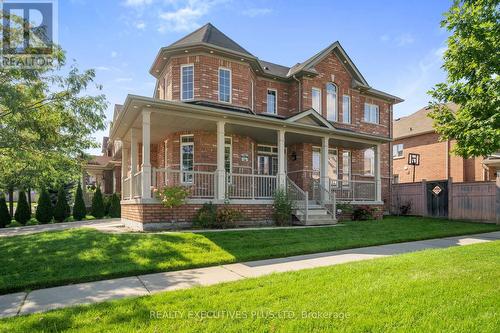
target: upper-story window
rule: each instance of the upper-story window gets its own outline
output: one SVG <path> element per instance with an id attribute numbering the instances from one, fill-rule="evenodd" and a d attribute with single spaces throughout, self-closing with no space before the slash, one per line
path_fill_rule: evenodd
<path id="1" fill-rule="evenodd" d="M 342 119 L 343 123 L 347 123 L 347 124 L 351 123 L 351 100 L 349 95 L 344 95 L 343 98 L 343 115 Z"/>
<path id="2" fill-rule="evenodd" d="M 184 65 L 182 66 L 181 67 L 181 100 L 189 100 L 194 98 L 194 66 L 192 65 Z"/>
<path id="3" fill-rule="evenodd" d="M 327 105 L 327 120 L 332 121 L 337 121 L 337 88 L 333 83 L 329 83 L 326 85 L 327 97 L 326 103 Z"/>
<path id="4" fill-rule="evenodd" d="M 404 156 L 403 151 L 404 147 L 403 144 L 394 144 L 393 147 L 393 158 L 400 158 Z"/>
<path id="5" fill-rule="evenodd" d="M 277 91 L 272 89 L 268 89 L 267 92 L 267 113 L 272 114 L 277 114 Z"/>
<path id="6" fill-rule="evenodd" d="M 232 86 L 231 79 L 231 70 L 224 68 L 219 68 L 219 101 L 224 102 L 230 103 L 231 101 L 231 91 L 232 89 L 231 84 Z"/>
<path id="7" fill-rule="evenodd" d="M 312 108 L 320 114 L 321 114 L 321 90 L 317 88 L 312 88 Z"/>
<path id="8" fill-rule="evenodd" d="M 364 110 L 364 121 L 367 122 L 378 124 L 379 122 L 379 108 L 378 106 L 373 104 L 365 103 Z"/>

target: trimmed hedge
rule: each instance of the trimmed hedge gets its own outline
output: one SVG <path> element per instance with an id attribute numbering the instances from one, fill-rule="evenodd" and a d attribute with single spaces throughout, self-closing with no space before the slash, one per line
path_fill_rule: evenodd
<path id="1" fill-rule="evenodd" d="M 57 201 L 56 205 L 54 209 L 54 219 L 58 222 L 64 222 L 70 215 L 70 207 L 67 201 L 66 194 L 64 187 L 65 186 L 61 186 L 58 192 Z"/>
<path id="2" fill-rule="evenodd" d="M 102 193 L 99 187 L 98 186 L 92 200 L 92 206 L 91 213 L 96 219 L 100 219 L 104 217 L 105 213 L 105 209 L 104 204 Z"/>
<path id="3" fill-rule="evenodd" d="M 116 193 L 115 193 L 111 196 L 110 201 L 110 205 L 109 216 L 113 218 L 120 218 L 121 216 L 121 211 L 120 196 Z"/>
<path id="4" fill-rule="evenodd" d="M 15 220 L 21 224 L 24 225 L 30 220 L 31 216 L 31 208 L 28 203 L 25 192 L 20 190 L 17 204 L 16 211 L 14 215 Z"/>
<path id="5" fill-rule="evenodd" d="M 76 191 L 74 207 L 73 208 L 73 216 L 74 220 L 79 221 L 83 220 L 85 218 L 86 214 L 86 206 L 83 197 L 83 193 L 81 185 L 81 183 L 79 183 Z"/>
<path id="6" fill-rule="evenodd" d="M 11 217 L 7 206 L 6 199 L 4 195 L 0 195 L 0 228 L 4 228 L 11 223 L 12 218 Z"/>
<path id="7" fill-rule="evenodd" d="M 40 224 L 47 224 L 51 222 L 53 218 L 53 209 L 49 193 L 44 189 L 43 189 L 40 195 L 36 211 L 36 218 Z"/>

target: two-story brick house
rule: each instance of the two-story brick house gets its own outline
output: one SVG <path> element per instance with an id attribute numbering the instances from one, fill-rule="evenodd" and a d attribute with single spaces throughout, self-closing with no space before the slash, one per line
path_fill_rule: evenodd
<path id="1" fill-rule="evenodd" d="M 109 140 L 121 142 L 119 153 L 122 158 L 122 219 L 131 226 L 142 230 L 187 225 L 202 204 L 209 201 L 219 205 L 226 203 L 242 211 L 248 223 L 258 223 L 271 220 L 273 193 L 279 188 L 287 190 L 297 203 L 297 217 L 306 224 L 335 222 L 335 212 L 330 204 L 332 200 L 374 205 L 382 211 L 389 208 L 392 107 L 402 99 L 371 88 L 339 43 L 335 42 L 309 59 L 290 68 L 260 60 L 211 25 L 207 24 L 171 45 L 160 49 L 150 71 L 157 81 L 153 98 L 129 95 L 113 122 Z M 191 195 L 186 205 L 173 209 L 163 208 L 155 197 L 153 189 L 172 185 L 189 186 Z"/>

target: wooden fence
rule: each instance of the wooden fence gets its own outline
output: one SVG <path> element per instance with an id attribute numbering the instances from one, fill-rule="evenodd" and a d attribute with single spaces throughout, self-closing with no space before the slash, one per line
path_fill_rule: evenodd
<path id="1" fill-rule="evenodd" d="M 448 182 L 448 217 L 451 219 L 487 222 L 495 222 L 499 223 L 500 201 L 500 186 L 493 182 L 477 182 L 455 183 L 450 179 Z M 429 216 L 427 209 L 427 197 L 426 180 L 414 183 L 392 184 L 391 213 L 396 214 L 400 214 L 400 207 L 409 203 L 412 206 L 408 215 Z"/>

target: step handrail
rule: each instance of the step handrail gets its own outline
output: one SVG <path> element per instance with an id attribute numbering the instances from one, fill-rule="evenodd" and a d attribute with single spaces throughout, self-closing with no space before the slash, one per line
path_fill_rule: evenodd
<path id="1" fill-rule="evenodd" d="M 286 188 L 287 194 L 294 202 L 295 207 L 299 211 L 301 211 L 304 217 L 304 222 L 306 223 L 308 219 L 309 203 L 309 193 L 303 190 L 294 182 L 287 176 L 286 181 Z M 303 202 L 303 204 L 300 203 Z"/>
<path id="2" fill-rule="evenodd" d="M 326 188 L 320 183 L 322 182 L 317 182 L 318 187 L 320 191 L 321 197 L 320 203 L 327 211 L 334 218 L 336 218 L 336 195 L 334 191 L 333 193 Z"/>

